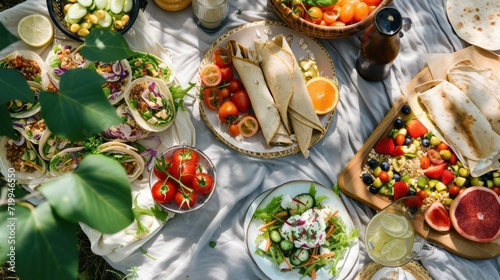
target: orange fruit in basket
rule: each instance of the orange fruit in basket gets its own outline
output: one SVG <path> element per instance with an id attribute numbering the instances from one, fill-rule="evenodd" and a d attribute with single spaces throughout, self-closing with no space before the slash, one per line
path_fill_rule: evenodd
<path id="1" fill-rule="evenodd" d="M 338 86 L 330 79 L 323 77 L 316 77 L 309 80 L 306 84 L 307 89 L 312 101 L 313 106 L 316 114 L 320 115 L 325 114 L 332 112 L 335 108 L 339 100 L 339 95 Z"/>

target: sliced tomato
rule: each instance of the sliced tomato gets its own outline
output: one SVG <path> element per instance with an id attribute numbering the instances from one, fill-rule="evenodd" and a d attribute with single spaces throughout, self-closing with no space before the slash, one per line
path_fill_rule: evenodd
<path id="1" fill-rule="evenodd" d="M 202 68 L 200 72 L 200 77 L 203 84 L 204 85 L 208 87 L 213 87 L 219 85 L 222 79 L 222 74 L 220 69 L 217 65 L 213 64 L 207 64 L 202 67 Z"/>
<path id="2" fill-rule="evenodd" d="M 222 47 L 217 47 L 214 52 L 212 56 L 212 60 L 215 64 L 221 68 L 226 67 L 228 67 L 231 63 L 232 61 L 232 57 L 229 51 L 226 49 Z"/>
<path id="3" fill-rule="evenodd" d="M 211 192 L 214 186 L 214 179 L 210 174 L 203 172 L 201 172 L 196 174 L 193 180 L 192 185 L 193 189 L 197 192 L 201 194 L 205 195 Z"/>
<path id="4" fill-rule="evenodd" d="M 335 7 L 330 9 L 324 10 L 323 15 L 323 19 L 327 25 L 331 25 L 332 24 L 338 19 L 340 12 L 339 13 L 340 8 L 336 6 Z"/>
<path id="5" fill-rule="evenodd" d="M 240 90 L 232 94 L 230 99 L 234 104 L 237 108 L 239 112 L 246 113 L 249 111 L 250 105 L 250 100 L 248 94 L 245 90 Z"/>
<path id="6" fill-rule="evenodd" d="M 239 132 L 242 136 L 246 137 L 250 137 L 256 134 L 259 128 L 259 124 L 256 118 L 250 115 L 246 115 L 241 118 L 241 119 L 238 124 Z"/>
<path id="7" fill-rule="evenodd" d="M 223 97 L 221 92 L 220 89 L 213 87 L 209 87 L 211 88 L 205 88 L 203 91 L 203 97 L 204 101 L 208 108 L 212 109 L 213 110 L 218 110 L 222 104 L 223 102 Z"/>
<path id="8" fill-rule="evenodd" d="M 161 180 L 156 182 L 151 189 L 152 196 L 154 200 L 158 203 L 162 204 L 169 203 L 173 200 L 177 190 L 174 184 L 170 181 L 169 180 L 165 181 Z"/>
<path id="9" fill-rule="evenodd" d="M 231 67 L 222 67 L 224 68 L 220 68 L 221 72 L 221 82 L 224 83 L 229 83 L 233 78 L 233 71 Z"/>

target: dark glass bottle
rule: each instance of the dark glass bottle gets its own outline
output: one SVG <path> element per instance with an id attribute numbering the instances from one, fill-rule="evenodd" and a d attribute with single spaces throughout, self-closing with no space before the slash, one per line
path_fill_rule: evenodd
<path id="1" fill-rule="evenodd" d="M 393 62 L 396 58 L 400 49 L 400 37 L 403 35 L 400 32 L 403 26 L 409 29 L 411 22 L 408 18 L 403 18 L 397 9 L 390 7 L 385 7 L 377 11 L 374 17 L 374 23 L 367 28 L 362 37 L 360 45 L 360 51 L 356 63 L 356 68 L 358 72 L 364 79 L 372 81 L 378 81 L 383 79 L 388 75 Z"/>

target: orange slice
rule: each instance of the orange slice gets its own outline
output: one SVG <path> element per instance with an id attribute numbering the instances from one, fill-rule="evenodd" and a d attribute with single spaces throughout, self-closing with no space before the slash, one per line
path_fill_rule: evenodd
<path id="1" fill-rule="evenodd" d="M 339 99 L 339 95 L 338 86 L 330 79 L 323 77 L 316 77 L 309 80 L 306 84 L 308 92 L 311 98 L 314 109 L 316 114 L 320 115 L 329 113 L 333 111 L 337 105 Z"/>

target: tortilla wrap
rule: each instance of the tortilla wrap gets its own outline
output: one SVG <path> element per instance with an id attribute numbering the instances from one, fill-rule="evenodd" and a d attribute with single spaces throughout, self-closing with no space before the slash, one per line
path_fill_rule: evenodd
<path id="1" fill-rule="evenodd" d="M 120 60 L 112 63 L 96 62 L 87 60 L 82 67 L 94 70 L 106 80 L 102 87 L 110 104 L 115 105 L 122 101 L 125 95 L 126 88 L 130 85 L 132 78 L 131 74 L 132 72 L 129 62 L 125 59 Z"/>
<path id="2" fill-rule="evenodd" d="M 11 53 L 4 57 L 0 62 L 0 68 L 12 68 L 18 70 L 23 76 L 27 81 L 33 81 L 41 84 L 44 90 L 49 88 L 50 81 L 48 77 L 48 72 L 47 67 L 45 63 L 39 55 L 34 52 L 27 50 L 19 50 Z M 33 75 L 32 71 L 24 71 L 32 67 L 35 67 L 37 74 Z M 22 66 L 18 66 L 16 59 L 18 57 L 23 60 L 22 62 Z"/>
<path id="3" fill-rule="evenodd" d="M 299 147 L 304 155 L 308 155 L 308 149 L 311 144 L 313 133 L 319 135 L 325 131 L 315 111 L 310 97 L 307 90 L 306 83 L 304 79 L 298 63 L 289 45 L 286 41 L 283 35 L 278 35 L 269 41 L 263 42 L 257 39 L 255 42 L 256 51 L 260 59 L 260 65 L 264 74 L 267 84 L 273 96 L 282 119 L 286 127 L 290 133 L 293 131 L 298 141 Z M 289 118 L 291 127 L 287 124 Z"/>
<path id="4" fill-rule="evenodd" d="M 498 84 L 498 80 L 496 83 L 492 80 L 486 78 L 480 73 L 483 72 L 470 63 L 464 62 L 460 62 L 448 70 L 447 77 L 449 81 L 463 91 L 467 96 L 479 109 L 486 118 L 494 131 L 498 134 L 500 134 L 500 98 L 494 93 L 499 90 L 499 86 L 495 88 L 495 84 Z"/>
<path id="5" fill-rule="evenodd" d="M 488 158 L 493 158 L 500 153 L 500 136 L 494 131 L 487 120 L 481 112 L 467 96 L 464 92 L 449 82 L 442 80 L 434 80 L 421 85 L 416 88 L 417 94 L 420 100 L 425 107 L 432 121 L 436 124 L 443 134 L 449 144 L 456 148 L 460 154 L 468 159 L 476 161 L 482 160 Z"/>
<path id="6" fill-rule="evenodd" d="M 42 177 L 46 171 L 46 164 L 37 152 L 32 143 L 27 141 L 25 137 L 21 135 L 20 140 L 16 141 L 6 136 L 0 137 L 0 164 L 3 174 L 12 173 L 11 168 L 15 169 L 15 177 L 18 183 L 23 184 L 28 184 L 33 180 Z M 25 155 L 28 159 L 22 159 Z"/>
<path id="7" fill-rule="evenodd" d="M 64 45 L 60 44 L 53 46 L 53 47 L 48 54 L 45 60 L 48 70 L 48 76 L 53 85 L 59 90 L 60 78 L 67 70 L 77 68 L 81 68 L 85 65 L 86 60 L 80 52 L 80 48 L 83 44 L 73 43 L 65 43 Z"/>
<path id="8" fill-rule="evenodd" d="M 43 136 L 44 132 L 48 129 L 44 119 L 42 118 L 40 113 L 36 114 L 27 118 L 19 119 L 13 119 L 13 126 L 29 141 L 38 146 L 40 140 Z"/>
<path id="9" fill-rule="evenodd" d="M 67 148 L 61 151 L 52 157 L 49 163 L 49 171 L 51 175 L 55 176 L 59 176 L 67 172 L 70 172 L 78 168 L 79 164 L 83 159 L 86 154 L 88 154 L 84 147 L 73 147 L 71 148 Z"/>
<path id="10" fill-rule="evenodd" d="M 79 143 L 74 143 L 67 139 L 59 137 L 51 132 L 49 129 L 46 129 L 39 142 L 38 147 L 38 151 L 41 157 L 45 160 L 49 161 L 58 153 L 65 149 L 70 148 L 81 146 Z"/>
<path id="11" fill-rule="evenodd" d="M 243 84 L 247 92 L 257 119 L 259 122 L 264 137 L 268 146 L 272 146 L 291 145 L 292 141 L 286 128 L 280 117 L 280 114 L 266 83 L 262 70 L 254 56 L 249 52 L 247 48 L 239 44 L 235 40 L 230 40 L 227 44 L 227 49 L 231 52 L 233 65 L 238 73 Z"/>
<path id="12" fill-rule="evenodd" d="M 28 84 L 33 94 L 35 101 L 32 103 L 26 102 L 19 100 L 12 100 L 7 103 L 7 107 L 12 118 L 19 118 L 17 119 L 27 118 L 34 115 L 39 112 L 41 108 L 39 98 L 40 93 L 43 89 L 42 85 L 36 82 L 31 81 L 27 81 Z"/>
<path id="13" fill-rule="evenodd" d="M 125 142 L 138 140 L 148 136 L 149 132 L 138 125 L 131 113 L 131 109 L 127 106 L 128 105 L 124 103 L 117 107 L 116 111 L 117 115 L 124 121 L 119 125 L 113 126 L 102 133 L 104 137 L 108 140 L 113 141 Z"/>
<path id="14" fill-rule="evenodd" d="M 125 91 L 125 100 L 136 123 L 146 131 L 155 132 L 163 131 L 170 127 L 174 122 L 176 113 L 172 95 L 168 87 L 164 81 L 160 79 L 149 77 L 143 77 L 133 80 Z"/>
<path id="15" fill-rule="evenodd" d="M 101 145 L 97 148 L 97 152 L 105 155 L 109 156 L 120 163 L 125 169 L 128 176 L 129 181 L 131 182 L 137 179 L 142 173 L 145 167 L 145 163 L 143 157 L 138 154 L 136 148 L 120 142 L 108 142 Z"/>

